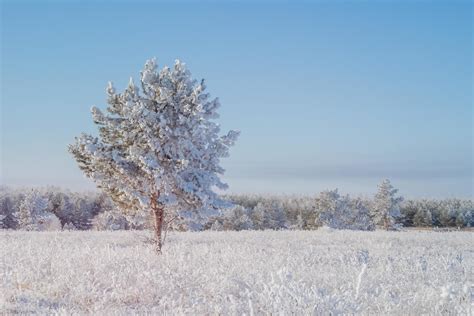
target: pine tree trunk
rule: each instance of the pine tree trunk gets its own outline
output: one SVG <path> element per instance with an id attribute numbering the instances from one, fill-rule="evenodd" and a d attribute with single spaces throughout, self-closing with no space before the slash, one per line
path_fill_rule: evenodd
<path id="1" fill-rule="evenodd" d="M 154 217 L 155 223 L 154 227 L 155 233 L 155 249 L 157 253 L 161 254 L 162 244 L 162 235 L 163 225 L 164 213 L 164 209 L 163 205 L 159 204 L 157 200 L 158 200 L 159 194 L 154 194 L 153 196 L 152 194 L 151 206 Z"/>

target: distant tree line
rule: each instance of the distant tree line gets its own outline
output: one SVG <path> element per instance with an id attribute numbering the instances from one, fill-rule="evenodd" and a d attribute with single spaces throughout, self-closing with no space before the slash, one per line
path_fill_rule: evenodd
<path id="1" fill-rule="evenodd" d="M 325 191 L 315 196 L 275 196 L 253 195 L 227 195 L 223 197 L 234 205 L 223 211 L 221 215 L 213 217 L 204 225 L 193 225 L 192 219 L 182 217 L 171 220 L 167 223 L 167 228 L 174 230 L 262 230 L 266 229 L 281 230 L 289 229 L 312 230 L 322 226 L 344 229 L 365 230 L 372 230 L 378 227 L 389 229 L 400 227 L 446 227 L 461 228 L 474 226 L 474 201 L 458 199 L 432 199 L 404 200 L 396 195 L 397 191 L 385 180 L 379 187 L 378 191 L 372 199 L 339 194 L 338 190 Z M 133 211 L 129 214 L 119 211 L 105 194 L 97 192 L 71 192 L 60 188 L 50 187 L 36 189 L 0 187 L 0 228 L 7 229 L 40 230 L 125 230 L 134 229 L 138 230 L 152 228 L 152 219 L 149 213 Z"/>

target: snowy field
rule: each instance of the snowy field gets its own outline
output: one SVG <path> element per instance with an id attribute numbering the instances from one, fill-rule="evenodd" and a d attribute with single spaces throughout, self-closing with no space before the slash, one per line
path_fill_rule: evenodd
<path id="1" fill-rule="evenodd" d="M 175 233 L 168 236 L 162 256 L 158 258 L 147 241 L 145 232 L 30 232 L 8 231 L 0 232 L 0 244 L 2 251 L 0 301 L 1 310 L 9 314 L 23 313 L 94 314 L 218 314 L 296 314 L 301 315 L 337 313 L 376 314 L 471 314 L 473 307 L 473 287 L 474 249 L 472 232 L 366 232 L 321 230 L 317 231 L 274 231 Z"/>

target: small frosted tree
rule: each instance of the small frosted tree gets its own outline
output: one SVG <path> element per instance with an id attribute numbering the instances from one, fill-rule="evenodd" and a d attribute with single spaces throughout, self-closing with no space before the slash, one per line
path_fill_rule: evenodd
<path id="1" fill-rule="evenodd" d="M 422 226 L 431 227 L 433 222 L 432 215 L 431 211 L 427 208 L 422 205 L 420 205 L 420 207 L 414 215 L 413 218 L 413 225 L 416 226 Z"/>
<path id="2" fill-rule="evenodd" d="M 93 217 L 91 213 L 91 205 L 88 201 L 88 197 L 77 194 L 75 194 L 72 199 L 73 206 L 72 211 L 70 215 L 70 222 L 79 230 L 88 230 L 91 226 L 91 221 Z"/>
<path id="3" fill-rule="evenodd" d="M 108 102 L 107 115 L 94 106 L 92 110 L 93 120 L 99 127 L 99 138 L 83 134 L 68 148 L 84 173 L 95 181 L 98 187 L 107 193 L 120 209 L 129 211 L 144 210 L 152 212 L 155 224 L 156 250 L 161 253 L 163 224 L 166 218 L 173 218 L 178 210 L 201 210 L 197 214 L 204 219 L 213 213 L 205 210 L 216 210 L 223 205 L 223 201 L 213 190 L 213 186 L 223 190 L 228 186 L 220 180 L 219 176 L 225 171 L 220 165 L 220 158 L 228 156 L 229 149 L 237 139 L 238 132 L 232 130 L 223 136 L 219 136 L 220 127 L 212 120 L 218 118 L 217 110 L 220 104 L 218 99 L 210 99 L 203 80 L 199 82 L 193 80 L 184 63 L 177 60 L 172 70 L 167 67 L 158 72 L 156 63 L 153 59 L 146 62 L 140 78 L 140 89 L 131 79 L 127 89 L 122 93 L 117 93 L 110 82 L 107 88 Z"/>
<path id="4" fill-rule="evenodd" d="M 337 229 L 368 230 L 372 230 L 373 226 L 367 209 L 361 199 L 352 199 L 347 195 L 343 196 L 339 195 L 338 190 L 336 189 L 321 192 L 316 202 L 316 207 L 319 212 L 319 217 L 317 220 L 318 223 Z"/>
<path id="5" fill-rule="evenodd" d="M 122 213 L 115 210 L 109 210 L 111 211 L 106 211 L 99 214 L 93 218 L 92 223 L 93 228 L 97 230 L 122 230 L 129 229 L 128 222 L 126 218 Z"/>
<path id="6" fill-rule="evenodd" d="M 303 219 L 302 214 L 298 214 L 294 224 L 290 226 L 291 229 L 296 230 L 303 230 L 305 226 L 305 220 Z"/>
<path id="7" fill-rule="evenodd" d="M 401 217 L 400 208 L 400 204 L 404 198 L 396 196 L 398 190 L 393 187 L 388 179 L 384 179 L 378 187 L 378 191 L 375 196 L 372 207 L 372 214 L 373 222 L 378 226 L 380 226 L 387 230 L 394 228 L 396 224 L 396 220 Z"/>
<path id="8" fill-rule="evenodd" d="M 55 214 L 60 220 L 63 226 L 64 225 L 71 222 L 71 219 L 73 210 L 73 206 L 70 200 L 69 195 L 63 192 L 54 190 L 56 191 L 48 192 L 48 196 L 51 212 Z"/>
<path id="9" fill-rule="evenodd" d="M 360 198 L 352 198 L 348 203 L 351 210 L 348 226 L 352 229 L 363 230 L 374 230 L 375 226 L 370 215 L 370 211 L 369 202 Z"/>
<path id="10" fill-rule="evenodd" d="M 39 194 L 37 190 L 32 190 L 26 194 L 19 207 L 19 211 L 15 214 L 18 222 L 19 229 L 34 231 L 32 230 L 61 230 L 61 225 L 59 219 L 53 214 L 46 211 L 48 206 L 48 200 Z"/>
<path id="11" fill-rule="evenodd" d="M 35 230 L 35 220 L 39 215 L 44 213 L 47 207 L 47 200 L 40 196 L 36 190 L 32 190 L 26 194 L 20 204 L 18 212 L 15 213 L 19 228 L 25 230 Z"/>
<path id="12" fill-rule="evenodd" d="M 15 209 L 14 202 L 12 198 L 14 193 L 10 191 L 5 189 L 6 190 L 0 190 L 0 218 L 2 218 L 1 222 L 2 228 L 16 228 L 16 224 L 17 222 L 15 216 Z"/>
<path id="13" fill-rule="evenodd" d="M 243 230 L 248 230 L 253 228 L 253 224 L 248 214 L 248 210 L 240 205 L 237 205 L 230 209 L 226 215 L 223 220 L 223 230 L 236 230 L 238 231 Z"/>
<path id="14" fill-rule="evenodd" d="M 254 208 L 251 213 L 250 217 L 252 221 L 255 225 L 254 226 L 255 229 L 262 229 L 260 230 L 269 229 L 278 230 L 287 228 L 287 220 L 286 216 L 285 211 L 282 204 L 280 200 L 267 200 L 258 203 Z"/>
<path id="15" fill-rule="evenodd" d="M 315 220 L 320 224 L 328 226 L 332 228 L 342 228 L 340 221 L 343 219 L 339 215 L 347 210 L 341 205 L 340 196 L 337 189 L 333 190 L 327 190 L 320 193 L 316 202 L 316 207 L 319 212 L 319 217 Z"/>

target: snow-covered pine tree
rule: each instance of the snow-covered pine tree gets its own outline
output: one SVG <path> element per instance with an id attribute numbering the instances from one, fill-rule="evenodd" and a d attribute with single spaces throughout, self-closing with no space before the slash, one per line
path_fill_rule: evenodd
<path id="1" fill-rule="evenodd" d="M 425 226 L 427 227 L 431 227 L 433 223 L 432 214 L 430 210 L 422 205 L 420 207 L 414 215 L 413 218 L 413 225 L 416 226 L 421 227 Z"/>
<path id="2" fill-rule="evenodd" d="M 332 228 L 336 228 L 343 229 L 344 228 L 341 222 L 343 215 L 346 210 L 345 205 L 341 205 L 340 196 L 337 189 L 332 190 L 321 191 L 316 202 L 316 207 L 319 212 L 319 216 L 316 220 L 318 224 L 321 224 Z"/>
<path id="3" fill-rule="evenodd" d="M 48 206 L 48 200 L 39 194 L 38 190 L 32 190 L 26 194 L 20 204 L 19 211 L 15 214 L 20 228 L 26 230 L 61 230 L 61 225 L 59 219 L 52 213 L 46 211 Z"/>
<path id="4" fill-rule="evenodd" d="M 17 223 L 15 215 L 15 209 L 14 202 L 12 198 L 13 192 L 6 190 L 0 190 L 0 217 L 2 217 L 2 228 L 8 228 L 12 229 L 16 228 Z"/>
<path id="5" fill-rule="evenodd" d="M 70 195 L 60 191 L 55 191 L 57 192 L 52 192 L 49 196 L 49 202 L 51 211 L 60 219 L 62 225 L 72 222 L 72 214 L 74 209 L 74 205 L 70 202 Z"/>
<path id="6" fill-rule="evenodd" d="M 280 200 L 266 199 L 256 205 L 250 214 L 250 218 L 254 225 L 254 228 L 262 230 L 269 229 L 276 230 L 283 229 L 287 229 L 287 220 L 284 208 Z"/>
<path id="7" fill-rule="evenodd" d="M 248 230 L 253 228 L 253 224 L 251 219 L 248 214 L 249 214 L 248 210 L 240 205 L 236 205 L 228 211 L 226 215 L 223 220 L 223 230 L 234 230 L 239 231 L 244 230 Z"/>
<path id="8" fill-rule="evenodd" d="M 373 230 L 373 224 L 369 215 L 369 211 L 365 205 L 366 203 L 361 198 L 351 199 L 348 195 L 342 196 L 339 194 L 337 189 L 321 192 L 316 202 L 316 207 L 319 213 L 319 217 L 316 221 L 319 223 L 335 229 L 369 230 Z"/>
<path id="9" fill-rule="evenodd" d="M 303 218 L 302 213 L 298 214 L 296 220 L 294 224 L 290 226 L 290 229 L 295 230 L 303 230 L 305 226 L 305 220 Z"/>
<path id="10" fill-rule="evenodd" d="M 24 197 L 20 204 L 18 212 L 15 213 L 19 228 L 25 230 L 35 230 L 35 219 L 39 214 L 44 213 L 47 206 L 47 200 L 40 196 L 36 190 L 30 190 Z"/>
<path id="11" fill-rule="evenodd" d="M 445 203 L 447 204 L 443 206 L 440 211 L 439 221 L 441 225 L 442 226 L 447 227 L 451 227 L 455 226 L 456 216 L 456 212 L 455 208 L 450 204 L 452 203 Z"/>
<path id="12" fill-rule="evenodd" d="M 264 202 L 258 202 L 254 208 L 252 210 L 250 214 L 250 217 L 253 224 L 254 229 L 261 230 L 268 229 L 267 211 L 265 207 Z"/>
<path id="13" fill-rule="evenodd" d="M 459 211 L 456 217 L 456 219 L 455 223 L 458 228 L 461 228 L 467 226 L 467 222 L 464 213 L 461 211 Z"/>
<path id="14" fill-rule="evenodd" d="M 93 121 L 99 126 L 99 138 L 83 134 L 68 148 L 85 174 L 96 182 L 97 186 L 110 195 L 113 201 L 123 210 L 146 210 L 153 213 L 155 220 L 156 250 L 161 253 L 163 221 L 174 210 L 200 210 L 199 215 L 207 218 L 205 210 L 216 210 L 223 205 L 223 200 L 212 190 L 213 186 L 223 190 L 228 186 L 218 178 L 225 171 L 220 165 L 220 158 L 228 156 L 229 149 L 235 142 L 239 133 L 233 130 L 219 137 L 220 127 L 212 120 L 218 118 L 217 110 L 220 104 L 217 98 L 211 100 L 203 80 L 199 82 L 194 81 L 183 63 L 177 60 L 172 70 L 167 67 L 158 72 L 156 63 L 153 59 L 146 62 L 140 78 L 140 90 L 131 79 L 127 89 L 122 93 L 117 93 L 110 82 L 107 88 L 108 102 L 108 114 L 104 114 L 97 107 L 92 108 Z"/>
<path id="15" fill-rule="evenodd" d="M 382 183 L 378 185 L 378 191 L 375 196 L 373 203 L 372 210 L 371 214 L 375 225 L 384 227 L 387 230 L 395 227 L 395 221 L 401 217 L 400 208 L 400 204 L 404 198 L 396 196 L 398 190 L 393 187 L 388 179 L 384 179 Z"/>
<path id="16" fill-rule="evenodd" d="M 348 203 L 351 210 L 348 225 L 350 229 L 365 230 L 369 231 L 371 230 L 375 230 L 375 226 L 370 215 L 370 202 L 366 200 L 361 199 L 359 196 L 355 198 L 349 199 Z"/>
<path id="17" fill-rule="evenodd" d="M 279 200 L 272 202 L 268 209 L 271 212 L 269 221 L 271 230 L 272 229 L 278 230 L 281 229 L 286 229 L 288 228 L 287 219 L 286 213 L 282 203 L 280 200 Z"/>

